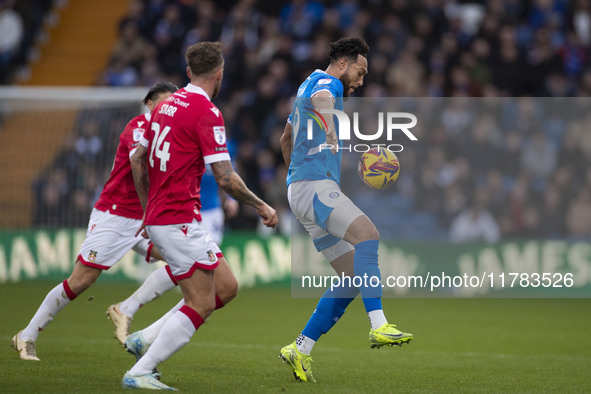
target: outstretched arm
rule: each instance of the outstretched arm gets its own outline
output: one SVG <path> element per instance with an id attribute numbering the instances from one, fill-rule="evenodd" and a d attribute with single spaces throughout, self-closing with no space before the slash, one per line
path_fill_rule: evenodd
<path id="1" fill-rule="evenodd" d="M 234 171 L 230 161 L 219 161 L 211 164 L 214 176 L 219 186 L 230 196 L 239 201 L 254 207 L 263 220 L 262 223 L 269 227 L 274 227 L 278 222 L 276 211 L 248 189 L 239 175 Z"/>

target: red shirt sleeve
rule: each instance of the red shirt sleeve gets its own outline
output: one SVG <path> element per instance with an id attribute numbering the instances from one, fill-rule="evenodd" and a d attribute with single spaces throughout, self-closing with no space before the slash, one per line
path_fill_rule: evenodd
<path id="1" fill-rule="evenodd" d="M 202 152 L 203 157 L 205 164 L 209 164 L 220 161 L 229 161 L 230 157 L 226 143 L 226 133 L 223 118 L 221 113 L 212 103 L 212 107 L 207 111 L 207 115 L 203 117 L 198 134 L 198 143 Z"/>

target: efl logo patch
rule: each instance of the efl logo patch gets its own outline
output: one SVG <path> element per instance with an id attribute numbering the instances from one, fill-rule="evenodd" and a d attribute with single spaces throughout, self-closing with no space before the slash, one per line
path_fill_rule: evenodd
<path id="1" fill-rule="evenodd" d="M 218 145 L 222 145 L 226 143 L 225 127 L 223 126 L 217 126 L 213 127 L 214 134 L 214 138 L 216 142 Z"/>
<path id="2" fill-rule="evenodd" d="M 319 85 L 323 85 L 330 84 L 332 80 L 328 78 L 324 79 L 322 79 L 318 80 L 317 84 Z"/>
<path id="3" fill-rule="evenodd" d="M 140 140 L 143 135 L 144 131 L 144 129 L 139 128 L 133 130 L 133 140 L 137 142 L 137 141 L 141 141 Z"/>
<path id="4" fill-rule="evenodd" d="M 88 258 L 88 261 L 93 263 L 96 261 L 97 253 L 99 252 L 91 250 L 90 250 Z"/>

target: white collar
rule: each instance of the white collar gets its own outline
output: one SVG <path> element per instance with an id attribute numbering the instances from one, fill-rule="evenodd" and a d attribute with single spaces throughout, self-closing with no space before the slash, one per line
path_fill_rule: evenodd
<path id="1" fill-rule="evenodd" d="M 185 88 L 185 90 L 191 93 L 201 94 L 209 100 L 211 101 L 209 95 L 200 87 L 189 83 Z"/>
<path id="2" fill-rule="evenodd" d="M 144 116 L 146 120 L 147 121 L 149 122 L 151 118 L 151 116 L 150 112 L 148 112 L 144 114 Z"/>

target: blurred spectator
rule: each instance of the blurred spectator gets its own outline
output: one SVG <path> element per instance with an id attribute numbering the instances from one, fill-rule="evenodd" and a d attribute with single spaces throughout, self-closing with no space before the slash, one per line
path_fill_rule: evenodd
<path id="1" fill-rule="evenodd" d="M 539 132 L 534 132 L 529 142 L 524 147 L 522 152 L 521 163 L 523 169 L 535 177 L 541 178 L 545 178 L 550 175 L 556 166 L 557 158 L 556 148 L 550 144 L 546 135 L 542 132 L 538 131 Z"/>
<path id="2" fill-rule="evenodd" d="M 450 228 L 450 240 L 454 243 L 461 243 L 481 241 L 489 243 L 497 242 L 500 238 L 500 231 L 497 222 L 487 208 L 488 200 L 486 190 L 480 188 L 476 193 L 468 208 L 464 209 L 452 222 Z"/>
<path id="3" fill-rule="evenodd" d="M 10 79 L 10 74 L 11 66 L 20 49 L 20 45 L 24 35 L 24 28 L 22 18 L 17 12 L 13 10 L 14 0 L 2 0 L 0 3 L 0 84 L 6 84 Z"/>
<path id="4" fill-rule="evenodd" d="M 224 41 L 225 75 L 216 105 L 223 109 L 228 134 L 237 142 L 236 167 L 249 186 L 289 214 L 284 187 L 285 171 L 277 139 L 291 110 L 291 101 L 299 82 L 316 68 L 325 69 L 328 43 L 343 35 L 363 35 L 370 45 L 369 73 L 356 95 L 375 97 L 398 96 L 401 108 L 411 102 L 407 97 L 423 97 L 405 109 L 423 114 L 416 128 L 421 143 L 407 147 L 399 155 L 402 170 L 396 185 L 383 193 L 394 193 L 379 203 L 404 217 L 405 227 L 394 221 L 379 224 L 383 236 L 448 238 L 453 219 L 473 225 L 481 220 L 495 222 L 503 238 L 546 237 L 566 237 L 578 223 L 567 225 L 566 212 L 581 211 L 586 201 L 580 190 L 591 187 L 591 171 L 587 171 L 591 156 L 591 109 L 587 99 L 591 94 L 590 48 L 591 40 L 591 8 L 588 0 L 542 0 L 448 1 L 430 0 L 417 2 L 405 0 L 320 2 L 309 0 L 282 2 L 244 0 L 228 1 L 134 0 L 120 25 L 119 42 L 99 83 L 112 86 L 149 85 L 164 78 L 185 85 L 184 50 L 192 43 L 205 40 Z M 36 187 L 39 203 L 49 207 L 51 224 L 60 225 L 77 222 L 73 218 L 85 209 L 84 199 L 91 200 L 110 164 L 97 161 L 116 141 L 110 130 L 120 130 L 109 122 L 97 121 L 99 132 L 93 133 L 78 124 L 67 146 Z M 257 224 L 255 212 L 244 208 L 228 228 L 253 230 Z M 47 180 L 63 167 L 67 189 L 56 207 L 56 190 Z M 485 192 L 488 196 L 475 217 L 473 203 Z M 352 154 L 342 162 L 344 169 L 353 170 L 357 163 Z M 87 159 L 94 165 L 95 179 L 85 175 Z M 356 189 L 355 178 L 346 178 L 343 185 Z M 351 197 L 367 195 L 368 190 L 353 190 Z M 558 97 L 581 97 L 564 103 Z M 94 153 L 100 144 L 97 159 L 92 161 Z"/>
<path id="5" fill-rule="evenodd" d="M 577 195 L 567 212 L 566 224 L 567 228 L 567 235 L 573 240 L 583 240 L 588 241 L 591 236 L 591 193 L 588 188 L 583 188 Z"/>

